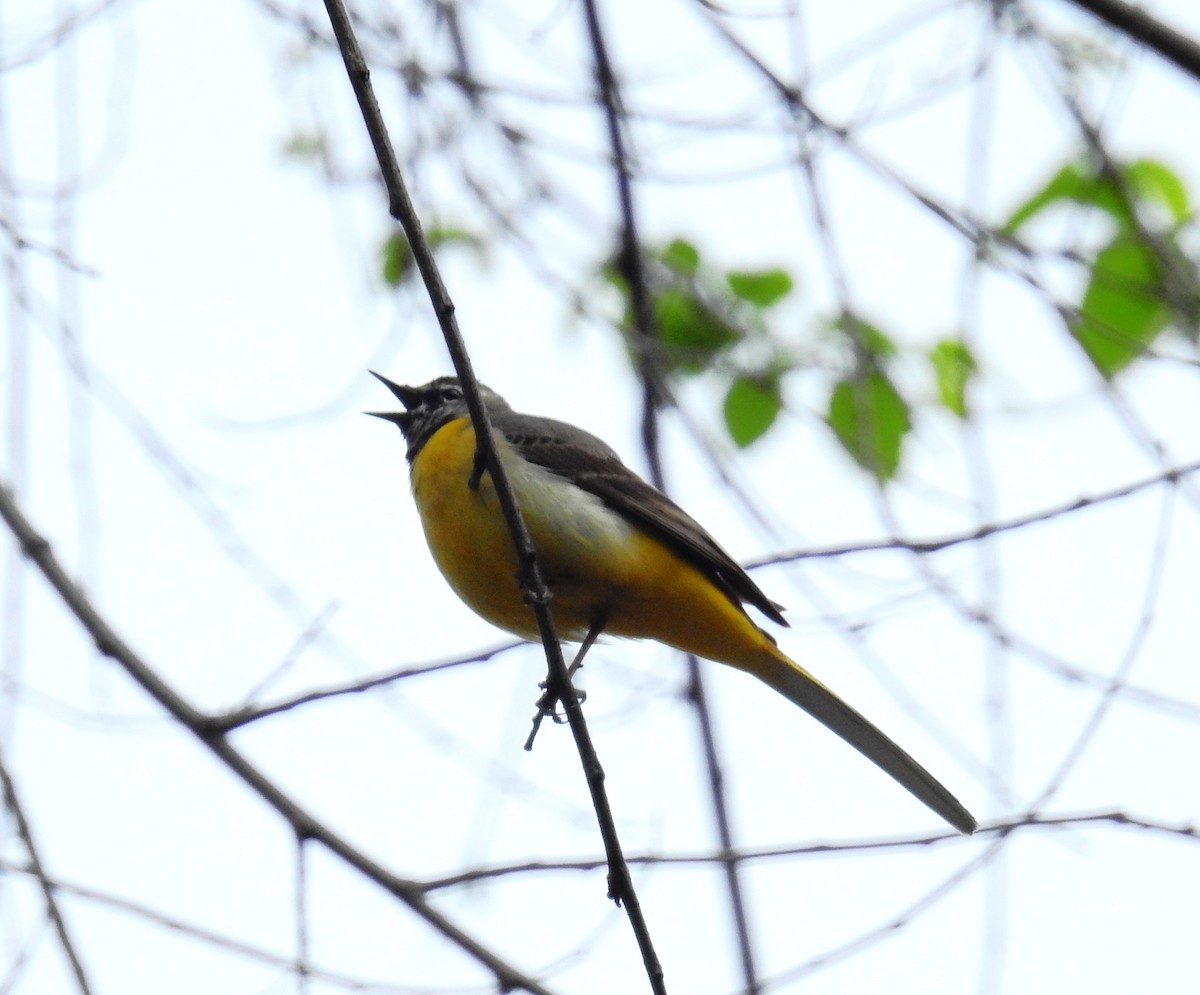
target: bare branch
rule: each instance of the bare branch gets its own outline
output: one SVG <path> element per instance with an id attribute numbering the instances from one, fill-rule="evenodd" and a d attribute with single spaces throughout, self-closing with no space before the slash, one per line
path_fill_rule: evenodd
<path id="1" fill-rule="evenodd" d="M 0 792 L 3 796 L 5 806 L 13 818 L 17 833 L 28 856 L 30 872 L 37 880 L 42 892 L 46 907 L 46 912 L 68 963 L 77 988 L 84 995 L 92 995 L 93 989 L 70 934 L 56 896 L 54 884 L 48 876 L 44 866 L 30 825 L 18 796 L 16 786 L 3 756 L 0 752 Z"/>
<path id="2" fill-rule="evenodd" d="M 1071 4 L 1090 13 L 1116 30 L 1148 48 L 1200 82 L 1200 44 L 1151 16 L 1144 10 L 1116 0 L 1066 0 Z"/>
<path id="3" fill-rule="evenodd" d="M 106 909 L 118 912 L 183 936 L 210 947 L 293 974 L 301 972 L 301 964 L 295 959 L 247 942 L 241 938 L 225 934 L 116 894 L 103 891 L 58 877 L 46 878 L 54 890 Z M 383 995 L 428 995 L 428 988 L 382 982 L 306 964 L 304 968 L 309 978 L 327 985 L 351 991 L 379 993 Z M 0 859 L 0 871 L 9 874 L 34 875 L 30 867 Z M 487 995 L 495 989 L 490 987 L 479 989 L 480 995 Z"/>
<path id="4" fill-rule="evenodd" d="M 319 701 L 334 697 L 357 694 L 384 687 L 407 678 L 429 674 L 474 663 L 483 662 L 526 644 L 519 642 L 510 642 L 468 657 L 398 669 L 373 677 L 344 683 L 327 688 L 312 691 L 268 705 L 257 707 L 247 706 L 210 719 L 215 730 L 224 732 Z"/>
<path id="5" fill-rule="evenodd" d="M 1022 528 L 1081 510 L 1123 498 L 1161 484 L 1172 484 L 1200 470 L 1200 460 L 1168 469 L 1156 475 L 1092 496 L 1084 496 L 1067 503 L 1002 522 L 986 524 L 968 532 L 938 538 L 924 539 L 881 539 L 789 552 L 758 559 L 744 564 L 748 571 L 766 566 L 812 559 L 823 559 L 865 552 L 892 550 L 903 550 L 919 553 L 932 553 L 965 543 L 975 542 L 993 535 Z"/>
<path id="6" fill-rule="evenodd" d="M 663 993 L 661 968 L 653 954 L 642 913 L 622 851 L 611 806 L 604 785 L 604 773 L 584 719 L 580 703 L 561 650 L 550 608 L 550 593 L 541 574 L 533 544 L 498 452 L 465 343 L 454 315 L 454 308 L 408 192 L 370 83 L 370 74 L 342 0 L 326 0 L 326 9 L 382 173 L 392 215 L 400 221 L 430 298 L 466 399 L 476 437 L 475 478 L 485 471 L 490 475 L 517 554 L 522 592 L 535 615 L 548 661 L 547 692 L 562 702 L 580 758 L 609 861 L 609 897 L 624 904 L 643 954 L 653 988 Z"/>
<path id="7" fill-rule="evenodd" d="M 225 735 L 214 728 L 211 719 L 192 706 L 121 638 L 78 585 L 69 578 L 44 537 L 34 529 L 5 486 L 0 486 L 0 513 L 27 558 L 34 564 L 92 639 L 100 653 L 112 659 L 182 726 L 199 739 L 216 757 L 284 819 L 299 839 L 313 840 L 408 907 L 445 938 L 485 966 L 503 987 L 548 995 L 550 990 L 508 963 L 429 904 L 420 885 L 396 875 L 358 849 L 302 807 L 229 743 Z"/>
<path id="8" fill-rule="evenodd" d="M 654 853 L 631 855 L 628 859 L 631 866 L 682 867 L 709 866 L 733 860 L 742 863 L 798 858 L 927 848 L 943 844 L 964 846 L 990 836 L 1007 836 L 1028 830 L 1084 828 L 1105 826 L 1138 830 L 1176 838 L 1189 843 L 1200 844 L 1200 827 L 1194 823 L 1172 823 L 1118 811 L 1052 816 L 1029 814 L 980 826 L 969 841 L 957 832 L 949 831 L 856 842 L 824 842 L 788 846 L 740 849 L 731 853 L 658 854 Z M 606 866 L 602 857 L 557 861 L 534 861 L 476 869 L 421 882 L 429 892 L 514 875 L 567 871 L 590 872 Z"/>

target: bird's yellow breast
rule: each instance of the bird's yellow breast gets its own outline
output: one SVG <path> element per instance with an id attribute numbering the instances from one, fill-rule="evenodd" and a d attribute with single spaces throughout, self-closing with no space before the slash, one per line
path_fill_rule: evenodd
<path id="1" fill-rule="evenodd" d="M 708 658 L 743 666 L 770 647 L 770 642 L 745 613 L 697 569 L 579 486 L 521 458 L 502 438 L 496 443 L 537 552 L 540 569 L 552 596 L 551 605 L 559 633 L 563 638 L 579 640 L 601 618 L 609 635 L 655 639 Z M 491 623 L 525 638 L 538 637 L 533 612 L 524 602 L 517 576 L 517 559 L 490 476 L 485 473 L 474 490 L 470 486 L 476 440 L 468 418 L 448 422 L 432 436 L 412 462 L 411 486 L 431 553 L 452 588 L 467 605 Z"/>
<path id="2" fill-rule="evenodd" d="M 470 487 L 476 440 L 468 418 L 453 420 L 433 434 L 412 464 L 412 490 L 432 556 L 454 591 L 476 612 L 498 626 L 524 637 L 536 638 L 537 628 L 531 609 L 524 603 L 517 577 L 517 557 L 489 474 L 484 474 L 475 490 Z M 623 580 L 632 566 L 634 529 L 593 495 L 518 456 L 503 439 L 496 440 L 500 454 L 537 551 L 542 574 L 552 591 L 555 619 L 563 637 L 581 639 L 603 606 L 621 600 Z"/>
<path id="3" fill-rule="evenodd" d="M 498 626 L 511 631 L 520 631 L 528 611 L 520 612 L 519 593 L 513 590 L 516 558 L 489 479 L 484 478 L 476 491 L 467 486 L 473 466 L 475 438 L 468 419 L 458 419 L 441 428 L 418 453 L 411 466 L 412 491 L 431 553 L 452 588 L 475 611 Z"/>

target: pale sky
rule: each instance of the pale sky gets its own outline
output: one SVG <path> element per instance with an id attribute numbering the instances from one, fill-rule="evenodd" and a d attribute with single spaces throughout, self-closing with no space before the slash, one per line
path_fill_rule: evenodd
<path id="1" fill-rule="evenodd" d="M 23 508 L 129 643 L 196 706 L 216 710 L 277 698 L 394 668 L 465 657 L 508 639 L 457 602 L 429 559 L 410 499 L 398 433 L 359 414 L 391 403 L 365 369 L 415 384 L 450 370 L 424 295 L 380 289 L 376 248 L 388 229 L 382 197 L 359 181 L 335 186 L 280 151 L 294 132 L 328 121 L 342 162 L 370 164 L 344 73 L 322 57 L 306 67 L 294 36 L 252 5 L 221 3 L 116 5 L 54 55 L 0 75 L 0 167 L 35 199 L 2 204 L 43 242 L 53 242 L 55 152 L 74 139 L 86 179 L 63 234 L 85 272 L 67 276 L 45 253 L 25 252 L 7 276 L 4 482 L 19 481 Z M 1020 815 L 1049 787 L 1118 672 L 1128 681 L 1042 814 L 1119 811 L 1164 825 L 1193 824 L 1200 811 L 1195 604 L 1200 524 L 1195 489 L 1156 489 L 925 559 L 879 553 L 757 571 L 756 580 L 791 612 L 779 642 L 937 772 L 985 822 Z M 1018 832 L 990 865 L 915 914 L 924 898 L 989 851 L 991 836 L 896 852 L 774 858 L 745 872 L 760 971 L 775 993 L 1117 992 L 1172 989 L 1196 975 L 1200 849 L 1182 836 L 1101 826 Z M 962 243 L 942 224 L 842 151 L 822 158 L 825 201 L 856 307 L 912 350 L 895 374 L 914 391 L 930 390 L 916 351 L 970 321 L 985 378 L 973 427 L 924 413 L 888 505 L 906 536 L 940 536 L 1066 504 L 1161 472 L 1152 444 L 1173 464 L 1197 459 L 1195 366 L 1147 362 L 1106 395 L 1044 301 L 1010 277 L 986 277 L 971 300 Z M 5 572 L 5 693 L 0 738 L 51 875 L 290 959 L 297 948 L 295 847 L 285 827 L 91 646 L 38 577 Z M 233 739 L 283 787 L 394 872 L 420 881 L 479 866 L 595 856 L 601 851 L 577 758 L 565 727 L 544 727 L 532 754 L 521 751 L 544 666 L 538 646 L 265 720 Z M 919 186 L 996 224 L 1072 150 L 1062 114 L 1036 93 L 1043 69 L 1028 57 L 999 58 L 993 84 L 910 109 L 904 102 L 967 62 L 953 14 L 868 59 L 853 45 L 890 21 L 886 3 L 805 10 L 816 95 L 835 119 L 882 118 L 862 135 L 867 148 Z M 705 663 L 739 845 L 752 848 L 885 839 L 940 831 L 929 813 L 819 726 L 748 677 Z M 556 283 L 498 243 L 486 259 L 448 253 L 445 274 L 478 374 L 520 409 L 575 422 L 603 437 L 640 471 L 638 391 L 610 326 L 574 318 Z M 837 297 L 798 172 L 767 172 L 782 154 L 777 136 L 734 144 L 665 127 L 642 134 L 647 157 L 667 178 L 637 188 L 647 239 L 692 238 L 726 268 L 783 265 L 799 276 L 787 333 L 807 349 Z M 890 535 L 878 494 L 820 423 L 823 379 L 802 372 L 787 382 L 788 411 L 773 434 L 745 454 L 717 445 L 774 530 L 757 528 L 671 411 L 662 416 L 670 491 L 739 558 Z M 709 854 L 715 843 L 680 659 L 661 647 L 608 643 L 593 651 L 580 683 L 628 853 Z M 436 906 L 512 963 L 570 995 L 648 991 L 627 922 L 606 899 L 603 873 L 567 871 L 437 892 Z M 489 991 L 488 976 L 395 902 L 314 849 L 304 891 L 313 966 L 405 992 Z M 62 903 L 97 992 L 270 993 L 303 990 L 285 970 L 66 891 Z M 666 4 L 606 13 L 647 112 L 756 113 L 747 77 L 711 62 L 712 38 Z M 720 875 L 714 868 L 659 866 L 635 874 L 671 992 L 725 995 L 740 985 Z M 1135 60 L 1120 83 L 1095 90 L 1117 155 L 1161 157 L 1200 195 L 1198 85 L 1149 59 Z M 549 4 L 535 13 L 491 7 L 479 40 L 480 69 L 511 88 L 587 96 L 579 9 Z M 609 176 L 583 163 L 603 137 L 589 114 L 530 97 L 509 108 L 538 139 L 538 157 L 603 225 L 613 217 Z M 71 990 L 31 880 L 0 873 L 0 979 L 29 950 L 17 995 Z M 609 236 L 548 210 L 529 227 L 559 277 L 604 254 Z M 488 232 L 452 176 L 429 165 L 411 179 L 421 205 Z M 993 613 L 1015 644 L 1003 648 L 935 591 L 925 570 Z M 9 62 L 46 26 L 38 4 L 6 10 L 0 33 Z M 711 382 L 680 391 L 689 418 L 719 439 Z M 95 388 L 80 395 L 66 369 L 61 325 L 75 336 Z M 398 145 L 411 122 L 387 72 L 375 73 Z M 969 127 L 989 100 L 986 176 L 970 156 Z M 1200 37 L 1198 13 L 1178 0 L 1159 10 Z M 788 47 L 751 20 L 742 27 L 788 65 Z M 903 927 L 843 959 L 836 952 L 899 919 Z M 1063 214 L 1039 230 L 1048 240 L 1082 223 Z M 0 858 L 21 865 L 26 855 L 10 832 Z M 1094 674 L 1094 687 L 1063 679 L 1063 665 Z M 487 174 L 489 148 L 480 141 L 472 163 Z M 347 990 L 318 975 L 308 992 Z M 1053 22 L 1060 4 L 1030 5 Z"/>

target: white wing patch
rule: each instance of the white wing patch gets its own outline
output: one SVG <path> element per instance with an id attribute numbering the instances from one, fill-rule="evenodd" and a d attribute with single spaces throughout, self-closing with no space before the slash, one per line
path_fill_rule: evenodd
<path id="1" fill-rule="evenodd" d="M 569 544 L 575 548 L 570 556 L 617 557 L 628 548 L 634 530 L 624 517 L 611 509 L 598 497 L 544 468 L 520 458 L 511 447 L 501 441 L 500 454 L 530 532 L 539 551 L 553 556 L 554 549 Z"/>

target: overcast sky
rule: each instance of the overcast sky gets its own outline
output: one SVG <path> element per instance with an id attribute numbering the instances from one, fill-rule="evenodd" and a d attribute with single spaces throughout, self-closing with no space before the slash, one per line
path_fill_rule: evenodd
<path id="1" fill-rule="evenodd" d="M 425 298 L 380 286 L 377 248 L 390 229 L 346 80 L 336 65 L 259 7 L 223 0 L 206 4 L 113 4 L 51 53 L 12 67 L 48 24 L 38 3 L 5 8 L 0 123 L 3 216 L 39 244 L 59 244 L 79 266 L 7 242 L 4 481 L 131 645 L 199 708 L 222 710 L 405 666 L 464 657 L 507 640 L 457 602 L 429 559 L 410 500 L 399 434 L 359 412 L 392 403 L 365 369 L 415 384 L 450 370 Z M 1007 275 L 971 281 L 963 242 L 897 186 L 836 148 L 819 160 L 837 255 L 816 234 L 800 171 L 774 168 L 785 154 L 776 122 L 738 143 L 666 124 L 640 133 L 655 178 L 637 188 L 647 241 L 689 237 L 726 268 L 784 265 L 799 281 L 780 327 L 809 349 L 845 266 L 855 307 L 912 351 L 896 373 L 913 391 L 930 390 L 917 350 L 968 326 L 984 371 L 971 426 L 926 409 L 886 502 L 840 450 L 821 420 L 821 379 L 797 374 L 779 427 L 746 454 L 721 441 L 713 383 L 688 384 L 662 420 L 670 491 L 739 558 L 890 535 L 938 536 L 1057 507 L 1199 458 L 1194 365 L 1149 361 L 1106 392 L 1041 296 Z M 982 819 L 1116 811 L 1172 826 L 1197 819 L 1197 488 L 1148 487 L 1129 497 L 921 560 L 892 552 L 762 569 L 754 577 L 790 614 L 779 642 L 936 771 Z M 410 914 L 313 847 L 302 888 L 287 828 L 93 649 L 39 578 L 11 556 L 5 573 L 3 748 L 52 876 L 293 959 L 301 891 L 315 966 L 403 991 L 489 991 L 489 976 Z M 1196 975 L 1200 850 L 1179 835 L 1093 826 L 1016 833 L 982 871 L 993 837 L 894 852 L 759 860 L 745 871 L 760 971 L 781 993 L 1167 990 Z M 283 787 L 398 875 L 423 880 L 487 865 L 593 856 L 601 852 L 579 764 L 565 727 L 544 727 L 532 754 L 521 751 L 545 662 L 536 647 L 262 721 L 233 739 Z M 996 225 L 1074 151 L 1074 137 L 1033 56 L 996 55 L 986 81 L 911 104 L 965 73 L 971 14 L 940 8 L 888 46 L 889 5 L 863 2 L 803 11 L 816 93 L 833 120 L 875 119 L 863 147 L 917 186 Z M 533 135 L 537 162 L 578 197 L 577 211 L 547 209 L 529 222 L 548 273 L 497 237 L 485 259 L 463 250 L 445 255 L 446 278 L 479 375 L 521 409 L 575 422 L 604 437 L 641 471 L 638 394 L 602 288 L 580 319 L 555 281 L 608 252 L 614 214 L 608 173 L 586 164 L 603 139 L 594 110 L 525 95 L 503 105 Z M 871 840 L 940 831 L 930 814 L 828 733 L 748 677 L 706 664 L 738 843 L 748 848 Z M 715 844 L 682 661 L 662 648 L 609 643 L 593 652 L 580 682 L 625 845 L 632 854 L 707 854 Z M 627 921 L 606 899 L 603 872 L 571 872 L 438 891 L 437 907 L 557 993 L 646 991 Z M 286 969 L 66 891 L 62 903 L 98 993 L 297 991 Z M 753 114 L 757 91 L 718 57 L 711 34 L 667 3 L 606 12 L 640 107 L 653 116 Z M 740 985 L 721 877 L 711 866 L 639 869 L 635 879 L 673 992 L 728 994 Z M 1121 75 L 1092 77 L 1116 155 L 1162 158 L 1200 193 L 1198 85 L 1149 58 L 1133 56 Z M 549 4 L 535 12 L 492 6 L 473 12 L 480 71 L 513 92 L 588 96 L 580 10 Z M 33 881 L 0 874 L 0 960 L 19 994 L 70 990 Z M 496 234 L 437 158 L 410 177 L 427 218 Z M 328 127 L 340 164 L 358 167 L 334 184 L 282 149 L 317 123 Z M 759 527 L 694 443 L 688 422 L 711 437 L 770 528 Z M 375 75 L 398 146 L 437 117 L 408 116 L 391 74 Z M 790 46 L 751 18 L 739 27 L 786 67 Z M 992 612 L 1006 646 L 934 584 Z M 77 169 L 81 183 L 56 223 L 52 189 Z M 1197 11 L 1177 0 L 1159 11 L 1200 36 Z M 1079 30 L 1056 3 L 1030 5 L 1052 26 Z M 467 156 L 486 175 L 495 149 L 472 137 Z M 1046 239 L 1088 224 L 1077 215 L 1047 221 Z M 1078 760 L 1071 749 L 1098 714 L 1103 719 Z M 10 867 L 26 857 L 11 834 L 0 854 Z M 1115 674 L 1124 683 L 1107 706 L 1102 687 Z M 318 974 L 309 991 L 346 990 Z"/>

